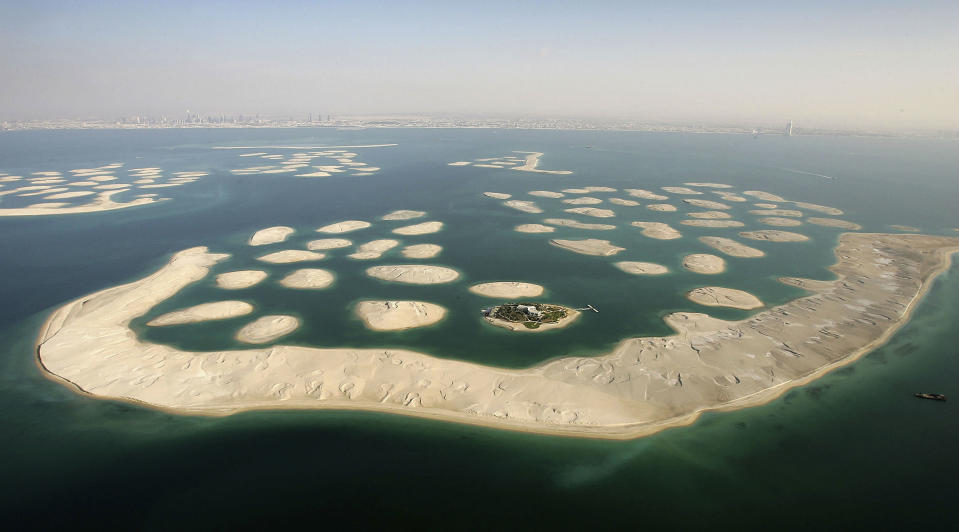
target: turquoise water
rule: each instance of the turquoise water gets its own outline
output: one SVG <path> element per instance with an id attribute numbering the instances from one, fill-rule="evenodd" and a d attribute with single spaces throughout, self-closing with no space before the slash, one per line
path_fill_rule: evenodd
<path id="1" fill-rule="evenodd" d="M 912 399 L 913 391 L 928 390 L 955 395 L 958 283 L 955 270 L 941 278 L 912 321 L 883 349 L 761 408 L 705 416 L 694 425 L 634 441 L 614 442 L 535 436 L 369 413 L 307 412 L 248 413 L 217 419 L 176 416 L 127 405 L 83 398 L 42 377 L 33 362 L 33 338 L 48 311 L 74 297 L 141 277 L 162 265 L 175 250 L 202 244 L 235 255 L 214 272 L 266 266 L 274 280 L 301 265 L 267 266 L 254 258 L 275 249 L 295 248 L 320 235 L 311 230 L 339 219 L 374 219 L 394 209 L 418 209 L 447 224 L 440 234 L 401 238 L 404 245 L 429 242 L 445 246 L 441 256 L 425 262 L 452 266 L 464 274 L 456 284 L 421 287 L 393 285 L 367 278 L 362 271 L 371 264 L 410 263 L 395 251 L 378 261 L 352 261 L 343 249 L 314 264 L 338 274 L 331 290 L 285 290 L 268 281 L 250 290 L 227 292 L 215 288 L 211 277 L 163 304 L 133 325 L 145 338 L 191 349 L 233 348 L 232 333 L 250 318 L 161 329 L 142 327 L 152 315 L 212 299 L 241 297 L 257 304 L 257 314 L 281 312 L 304 316 L 304 325 L 282 343 L 408 347 L 440 356 L 510 367 L 525 367 L 558 355 L 603 353 L 622 337 L 669 333 L 660 316 L 675 310 L 704 311 L 682 296 L 690 288 L 712 283 L 750 290 L 772 306 L 802 294 L 774 280 L 782 274 L 828 279 L 837 230 L 806 224 L 793 230 L 813 237 L 807 244 L 746 242 L 769 253 L 762 259 L 726 258 L 730 269 L 720 276 L 700 276 L 681 270 L 682 254 L 709 251 L 695 236 L 733 236 L 742 229 L 709 229 L 680 226 L 681 213 L 656 213 L 641 207 L 614 207 L 616 219 L 591 219 L 563 213 L 559 200 L 525 197 L 527 191 L 589 185 L 650 188 L 690 181 L 713 181 L 841 208 L 867 231 L 887 231 L 890 224 L 914 225 L 931 234 L 954 234 L 959 157 L 947 142 L 843 138 L 476 130 L 201 130 L 117 132 L 29 132 L 0 134 L 0 172 L 13 174 L 111 164 L 211 172 L 196 183 L 159 191 L 174 198 L 163 204 L 110 213 L 42 218 L 0 218 L 0 274 L 5 304 L 0 307 L 0 419 L 3 423 L 4 514 L 60 523 L 98 523 L 166 528 L 186 516 L 217 528 L 321 513 L 396 524 L 508 523 L 510 519 L 543 525 L 624 524 L 641 517 L 661 526 L 764 527 L 790 525 L 831 526 L 937 523 L 956 516 L 946 503 L 955 493 L 949 482 L 959 465 L 948 451 L 959 442 L 953 406 Z M 535 335 L 514 334 L 484 326 L 476 311 L 493 301 L 467 293 L 469 283 L 518 279 L 546 285 L 545 301 L 574 305 L 592 303 L 603 311 L 560 331 Z M 313 145 L 398 143 L 396 147 L 352 150 L 382 171 L 373 176 L 306 180 L 283 176 L 233 176 L 229 169 L 257 164 L 211 145 Z M 449 318 L 434 327 L 398 333 L 370 333 L 349 312 L 353 301 L 364 298 L 420 298 L 450 308 Z M 685 235 L 675 242 L 647 239 L 631 226 L 609 231 L 558 230 L 548 235 L 514 233 L 512 226 L 561 216 L 624 226 L 631 220 L 669 221 Z M 567 177 L 445 165 L 451 161 L 508 155 L 512 150 L 544 151 L 541 168 L 575 170 Z M 606 238 L 628 250 L 612 258 L 581 256 L 550 246 L 548 238 Z M 299 229 L 289 244 L 250 249 L 244 243 L 253 230 L 285 224 Z M 663 277 L 630 276 L 611 266 L 617 260 L 642 260 L 666 264 L 673 272 Z M 504 192 L 535 201 L 548 212 L 534 216 L 503 207 L 481 192 Z M 347 235 L 357 243 L 390 236 L 389 229 L 407 222 L 375 222 L 373 228 Z M 750 229 L 766 228 L 744 213 L 752 201 L 730 211 Z M 750 314 L 744 311 L 708 309 L 715 316 L 736 319 Z M 831 180 L 790 172 L 782 167 L 836 176 Z M 936 485 L 935 492 L 915 492 L 916 485 Z M 35 513 L 57 500 L 59 511 Z"/>

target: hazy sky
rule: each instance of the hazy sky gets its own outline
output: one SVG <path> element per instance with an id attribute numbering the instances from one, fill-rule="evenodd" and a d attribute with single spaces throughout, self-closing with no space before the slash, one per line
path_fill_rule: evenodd
<path id="1" fill-rule="evenodd" d="M 613 117 L 689 122 L 776 123 L 789 119 L 812 126 L 959 128 L 959 2 L 806 1 L 720 2 L 496 2 L 403 2 L 332 2 L 74 1 L 0 0 L 0 120 L 57 117 L 114 117 L 141 114 L 181 116 L 187 109 L 204 114 L 397 114 L 418 113 L 514 116 Z"/>

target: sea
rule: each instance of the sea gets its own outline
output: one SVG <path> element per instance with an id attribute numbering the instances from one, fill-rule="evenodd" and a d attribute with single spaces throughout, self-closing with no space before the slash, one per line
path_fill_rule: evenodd
<path id="1" fill-rule="evenodd" d="M 179 187 L 139 189 L 116 196 L 121 202 L 146 192 L 170 199 L 123 210 L 54 216 L 0 217 L 0 520 L 15 528 L 242 529 L 303 524 L 399 528 L 501 528 L 816 529 L 940 527 L 958 518 L 959 420 L 954 402 L 918 401 L 913 392 L 939 392 L 959 400 L 959 268 L 940 275 L 909 321 L 884 347 L 774 401 L 734 412 L 703 414 L 695 423 L 626 442 L 541 435 L 363 411 L 259 411 L 220 417 L 182 415 L 85 396 L 45 377 L 35 358 L 36 333 L 52 310 L 83 295 L 141 278 L 163 266 L 176 250 L 207 245 L 212 251 L 232 254 L 214 273 L 241 269 L 269 269 L 269 280 L 241 293 L 217 289 L 212 275 L 152 309 L 130 325 L 142 339 L 194 351 L 246 348 L 234 339 L 235 330 L 260 314 L 295 314 L 303 326 L 276 343 L 319 347 L 399 347 L 451 359 L 519 369 L 559 357 L 608 353 L 623 338 L 671 334 L 662 317 L 679 310 L 741 320 L 755 311 L 701 307 L 683 295 L 705 284 L 751 291 L 769 307 L 805 294 L 778 281 L 781 276 L 834 279 L 829 269 L 840 230 L 806 223 L 798 227 L 767 227 L 747 212 L 763 200 L 729 204 L 746 228 L 696 228 L 678 224 L 692 208 L 659 188 L 689 182 L 732 184 L 730 191 L 761 190 L 791 199 L 841 208 L 864 232 L 902 232 L 895 226 L 913 226 L 925 234 L 959 236 L 959 150 L 954 140 L 654 132 L 391 128 L 341 130 L 332 128 L 0 131 L 0 173 L 35 178 L 34 172 L 59 172 L 123 163 L 117 174 L 133 167 L 209 174 Z M 466 291 L 471 284 L 488 281 L 524 281 L 543 285 L 547 291 L 536 300 L 580 308 L 591 303 L 600 313 L 586 313 L 569 328 L 528 335 L 488 326 L 479 311 L 495 302 Z M 316 263 L 269 265 L 256 259 L 278 249 L 303 249 L 309 240 L 327 237 L 313 231 L 334 221 L 370 220 L 371 228 L 342 236 L 358 244 L 380 238 L 442 245 L 434 260 L 403 259 L 397 247 L 376 261 L 351 260 L 346 249 Z M 442 305 L 450 311 L 440 324 L 401 332 L 370 332 L 350 309 L 361 299 L 417 299 Z M 603 191 L 587 195 L 636 199 L 641 207 L 600 204 L 616 217 L 593 219 L 564 212 L 570 205 L 527 192 L 583 187 L 641 188 L 666 194 L 681 212 L 653 212 L 642 206 L 656 202 Z M 338 145 L 375 170 L 296 178 L 295 172 L 264 174 L 233 171 L 258 165 L 278 164 L 252 152 L 287 157 Z M 687 253 L 718 253 L 697 240 L 697 236 L 731 236 L 766 252 L 765 258 L 726 258 L 728 271 L 711 277 L 685 271 L 680 264 Z M 242 298 L 256 307 L 253 316 L 176 327 L 147 327 L 161 313 L 216 299 Z M 416 261 L 456 268 L 461 277 L 454 284 L 415 286 L 376 281 L 365 268 Z M 322 267 L 337 275 L 334 285 L 325 291 L 283 289 L 274 282 L 299 267 Z M 575 254 L 547 242 L 551 238 L 602 238 L 627 249 L 611 258 Z M 512 230 L 517 225 L 568 217 L 618 227 L 604 232 L 560 227 L 553 234 L 527 234 Z M 567 176 L 474 166 L 488 159 L 542 152 L 539 169 L 572 171 Z M 246 245 L 255 230 L 284 224 L 297 230 L 288 242 L 261 248 Z M 800 243 L 753 242 L 735 234 L 754 229 L 783 229 L 811 237 Z M 628 224 L 632 221 L 665 221 L 683 233 L 683 239 L 655 241 Z M 614 261 L 648 261 L 670 268 L 661 276 L 632 276 L 613 267 Z M 421 236 L 396 237 L 398 226 L 433 220 L 444 222 L 443 231 Z M 546 212 L 523 213 L 483 194 L 485 191 L 533 201 Z M 426 218 L 393 223 L 378 218 L 398 208 L 427 211 Z M 0 196 L 0 210 L 44 201 L 35 196 Z M 28 184 L 4 181 L 0 192 Z"/>

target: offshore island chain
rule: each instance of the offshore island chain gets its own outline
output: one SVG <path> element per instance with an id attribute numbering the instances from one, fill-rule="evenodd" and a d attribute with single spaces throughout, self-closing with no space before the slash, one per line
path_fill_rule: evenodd
<path id="1" fill-rule="evenodd" d="M 525 369 L 507 369 L 398 349 L 319 348 L 279 345 L 256 349 L 191 352 L 140 340 L 129 324 L 188 286 L 207 277 L 212 267 L 229 256 L 198 247 L 181 251 L 155 273 L 137 281 L 99 291 L 66 304 L 52 313 L 38 335 L 37 360 L 50 376 L 80 392 L 100 398 L 129 401 L 182 414 L 223 415 L 253 409 L 357 409 L 395 413 L 525 431 L 588 437 L 630 438 L 693 422 L 703 411 L 732 410 L 765 403 L 840 366 L 847 365 L 883 343 L 904 324 L 937 275 L 949 269 L 952 254 L 959 250 L 959 238 L 936 236 L 847 233 L 840 236 L 832 282 L 784 277 L 781 281 L 812 293 L 739 321 L 723 321 L 701 313 L 677 312 L 664 317 L 677 334 L 663 337 L 641 337 L 622 340 L 611 353 L 593 357 L 571 356 L 553 359 Z"/>
<path id="2" fill-rule="evenodd" d="M 202 116 L 188 111 L 184 118 L 134 116 L 108 120 L 92 118 L 86 119 L 6 120 L 0 117 L 0 131 L 51 129 L 157 129 L 180 128 L 307 128 L 324 127 L 346 129 L 385 128 L 469 128 L 638 131 L 655 132 L 718 133 L 762 135 L 814 135 L 959 138 L 959 131 L 860 129 L 845 129 L 793 126 L 793 122 L 783 123 L 768 121 L 764 124 L 744 123 L 658 121 L 634 119 L 609 119 L 526 117 L 521 116 L 511 117 L 432 116 L 426 115 L 336 116 L 307 113 L 300 117 L 286 116 L 234 115 Z"/>

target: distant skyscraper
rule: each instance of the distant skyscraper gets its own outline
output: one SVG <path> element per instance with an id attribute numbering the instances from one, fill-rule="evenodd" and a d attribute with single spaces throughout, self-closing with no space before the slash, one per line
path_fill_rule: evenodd
<path id="1" fill-rule="evenodd" d="M 789 121 L 787 124 L 784 132 L 785 136 L 790 136 L 792 135 L 793 125 L 792 121 Z"/>

